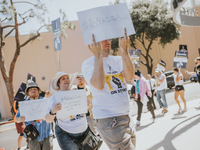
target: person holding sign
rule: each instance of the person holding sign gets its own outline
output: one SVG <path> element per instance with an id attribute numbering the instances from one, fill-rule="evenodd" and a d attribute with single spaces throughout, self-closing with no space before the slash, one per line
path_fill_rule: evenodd
<path id="1" fill-rule="evenodd" d="M 96 43 L 94 33 L 92 36 L 93 44 L 88 45 L 89 49 L 95 55 L 88 59 L 83 62 L 82 67 L 82 72 L 85 79 L 91 89 L 93 96 L 93 110 L 93 117 L 94 117 L 98 132 L 104 141 L 110 149 L 126 149 L 131 150 L 135 149 L 135 141 L 136 141 L 134 125 L 129 115 L 130 105 L 129 94 L 128 96 L 126 81 L 124 80 L 132 81 L 134 74 L 134 67 L 131 60 L 129 53 L 129 38 L 126 33 L 126 29 L 124 29 L 124 37 L 119 38 L 119 45 L 121 52 L 121 56 L 111 56 L 109 55 L 111 48 L 111 40 L 109 39 L 101 41 Z"/>
<path id="2" fill-rule="evenodd" d="M 197 74 L 199 85 L 200 83 L 200 57 L 197 57 L 196 59 L 197 63 L 195 67 L 195 71 L 193 72 L 188 72 L 190 71 L 186 70 L 186 73 L 190 75 L 194 75 Z"/>
<path id="3" fill-rule="evenodd" d="M 139 126 L 140 126 L 141 115 L 142 113 L 143 104 L 147 106 L 147 108 L 150 112 L 152 116 L 152 123 L 156 122 L 155 121 L 155 117 L 154 108 L 152 104 L 152 98 L 151 100 L 152 95 L 151 91 L 148 86 L 147 83 L 146 79 L 144 77 L 143 78 L 141 73 L 140 70 L 137 70 L 135 73 L 135 78 L 137 81 L 136 80 L 135 91 L 135 99 L 137 103 L 138 107 L 138 112 L 137 121 L 136 125 Z"/>
<path id="4" fill-rule="evenodd" d="M 50 98 L 47 110 L 48 114 L 44 117 L 48 123 L 54 122 L 53 121 L 56 116 L 57 121 L 55 127 L 55 132 L 57 139 L 59 145 L 62 150 L 79 150 L 79 149 L 78 145 L 72 140 L 77 140 L 81 138 L 81 136 L 85 133 L 88 126 L 87 124 L 86 115 L 84 114 L 70 115 L 66 113 L 65 119 L 56 114 L 62 109 L 62 104 L 57 102 L 56 96 L 56 93 L 60 93 L 64 91 L 70 91 L 71 89 L 70 84 L 71 86 L 73 82 L 72 75 L 69 74 L 64 72 L 58 72 L 51 81 L 50 84 L 50 91 L 55 92 Z"/>
<path id="5" fill-rule="evenodd" d="M 53 135 L 51 128 L 51 124 L 46 122 L 46 121 L 42 119 L 40 120 L 35 120 L 26 122 L 25 121 L 25 117 L 21 116 L 20 113 L 20 109 L 16 115 L 16 122 L 25 122 L 25 126 L 27 127 L 24 129 L 24 133 L 26 129 L 27 128 L 34 127 L 39 133 L 38 137 L 35 139 L 34 140 L 32 139 L 27 135 L 26 135 L 28 139 L 29 143 L 29 146 L 30 150 L 53 150 L 53 139 L 52 135 Z M 29 82 L 26 89 L 25 94 L 29 96 L 30 97 L 26 100 L 24 101 L 28 101 L 38 99 L 43 99 L 43 97 L 39 97 L 40 89 L 36 83 L 34 82 Z M 31 129 L 30 132 L 31 133 L 34 129 Z"/>
<path id="6" fill-rule="evenodd" d="M 183 86 L 183 76 L 181 72 L 180 72 L 178 68 L 174 68 L 174 74 L 175 90 L 175 100 L 179 107 L 178 113 L 185 112 L 187 111 L 186 105 L 186 101 L 184 97 L 184 92 L 185 90 Z M 178 100 L 178 98 L 179 94 L 184 104 L 184 108 L 183 111 Z"/>
<path id="7" fill-rule="evenodd" d="M 156 82 L 156 91 L 154 91 L 154 94 L 156 94 L 157 100 L 160 106 L 163 108 L 162 113 L 166 113 L 168 112 L 167 107 L 168 107 L 167 105 L 166 94 L 165 94 L 167 86 L 166 76 L 162 73 L 161 69 L 157 68 L 155 71 L 156 75 L 155 74 Z M 161 100 L 162 97 L 162 102 Z"/>

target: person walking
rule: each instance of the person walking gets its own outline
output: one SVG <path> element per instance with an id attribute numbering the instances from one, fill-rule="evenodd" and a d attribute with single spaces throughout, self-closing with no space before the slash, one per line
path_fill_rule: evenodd
<path id="1" fill-rule="evenodd" d="M 17 100 L 15 100 L 12 107 L 14 112 L 13 116 L 14 114 L 13 120 L 14 120 L 17 131 L 18 135 L 19 133 L 18 142 L 18 149 L 16 150 L 20 150 L 22 143 L 24 135 L 24 130 L 25 126 L 24 122 L 17 123 L 16 120 L 16 115 L 18 112 L 19 105 Z"/>
<path id="2" fill-rule="evenodd" d="M 129 38 L 126 33 L 126 29 L 124 29 L 124 38 L 119 38 L 119 46 L 121 50 L 121 56 L 111 56 L 109 55 L 111 48 L 111 40 L 108 39 L 97 43 L 96 44 L 94 36 L 92 34 L 93 44 L 87 46 L 94 55 L 88 59 L 83 62 L 82 67 L 82 72 L 85 79 L 91 89 L 93 96 L 93 107 L 92 111 L 96 126 L 97 126 L 97 130 L 103 140 L 110 149 L 124 149 L 131 150 L 135 149 L 135 141 L 136 139 L 135 134 L 135 130 L 133 122 L 129 115 L 130 105 L 130 101 L 129 96 L 127 91 L 127 87 L 125 79 L 128 81 L 132 81 L 134 74 L 134 67 L 130 58 L 128 46 L 129 46 Z"/>
<path id="3" fill-rule="evenodd" d="M 175 90 L 175 94 L 174 97 L 175 95 L 175 100 L 179 107 L 178 112 L 178 113 L 185 112 L 187 111 L 186 102 L 185 97 L 184 99 L 184 94 L 185 90 L 183 84 L 183 76 L 181 72 L 180 72 L 178 68 L 174 68 L 173 73 L 174 71 L 174 80 L 175 84 L 175 88 L 174 92 Z M 178 99 L 179 94 L 184 104 L 184 109 L 182 110 L 180 103 Z"/>
<path id="4" fill-rule="evenodd" d="M 78 74 L 76 79 L 77 79 L 78 84 L 72 87 L 72 90 L 78 90 L 85 89 L 86 91 L 87 98 L 89 102 L 88 111 L 86 114 L 86 117 L 90 128 L 94 134 L 97 134 L 96 126 L 95 125 L 95 121 L 92 114 L 92 94 L 90 90 L 90 87 L 87 85 L 82 73 L 81 73 L 79 74 Z"/>
<path id="5" fill-rule="evenodd" d="M 157 100 L 160 106 L 163 108 L 162 113 L 166 113 L 168 112 L 167 108 L 168 108 L 166 96 L 166 92 L 167 84 L 166 77 L 158 67 L 155 71 L 156 75 L 155 74 L 156 82 L 156 91 L 154 91 L 154 94 L 156 94 Z M 162 97 L 162 102 L 161 100 Z"/>
<path id="6" fill-rule="evenodd" d="M 195 67 L 195 71 L 193 72 L 188 72 L 190 71 L 186 70 L 186 73 L 190 75 L 194 75 L 197 74 L 199 85 L 200 83 L 200 57 L 197 57 L 196 60 L 197 63 Z"/>
<path id="7" fill-rule="evenodd" d="M 140 70 L 137 70 L 135 73 L 135 78 L 137 81 L 136 80 L 135 91 L 135 99 L 137 103 L 138 107 L 138 113 L 136 125 L 139 126 L 140 126 L 141 115 L 142 113 L 143 104 L 147 106 L 147 108 L 150 112 L 152 116 L 153 121 L 151 122 L 154 123 L 155 121 L 155 117 L 154 108 L 152 104 L 152 98 L 151 100 L 152 95 L 151 91 L 148 86 L 147 83 L 146 79 L 143 77 L 142 76 Z"/>
<path id="8" fill-rule="evenodd" d="M 87 124 L 86 115 L 84 114 L 79 114 L 71 116 L 67 114 L 66 115 L 65 117 L 61 117 L 56 115 L 56 113 L 62 109 L 62 104 L 57 102 L 56 98 L 55 93 L 59 93 L 65 91 L 69 91 L 71 90 L 71 86 L 73 82 L 73 77 L 74 75 L 63 72 L 58 72 L 53 78 L 50 82 L 49 88 L 54 94 L 50 97 L 47 109 L 47 113 L 45 117 L 45 120 L 49 123 L 53 122 L 53 121 L 56 116 L 57 120 L 55 127 L 55 132 L 57 139 L 59 145 L 62 150 L 79 150 L 79 146 L 72 140 L 76 141 L 82 137 L 86 131 L 88 126 Z"/>
<path id="9" fill-rule="evenodd" d="M 151 90 L 152 96 L 153 97 L 149 97 L 151 100 L 154 107 L 155 110 L 156 108 L 156 106 L 154 102 L 154 98 L 155 84 L 155 78 L 154 80 L 150 74 L 148 74 L 147 77 L 147 84 L 150 90 Z"/>
<path id="10" fill-rule="evenodd" d="M 20 115 L 20 111 L 18 111 L 18 112 L 16 115 L 16 119 L 15 119 L 18 123 L 20 122 L 24 122 L 26 126 L 31 125 L 31 124 L 35 126 L 36 130 L 39 132 L 39 136 L 35 140 L 31 140 L 28 138 L 29 142 L 28 140 L 30 150 L 53 150 L 53 139 L 52 135 L 53 135 L 51 128 L 51 124 L 46 122 L 46 121 L 42 119 L 38 120 L 36 120 L 25 122 L 25 117 Z M 26 89 L 25 94 L 29 96 L 29 98 L 24 101 L 28 101 L 38 99 L 43 99 L 43 97 L 39 97 L 40 89 L 36 83 L 34 82 L 29 82 Z"/>

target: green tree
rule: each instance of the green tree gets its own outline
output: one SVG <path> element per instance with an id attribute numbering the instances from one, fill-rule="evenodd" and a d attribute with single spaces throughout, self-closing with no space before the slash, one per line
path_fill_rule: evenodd
<path id="1" fill-rule="evenodd" d="M 158 41 L 162 46 L 164 48 L 166 44 L 171 43 L 174 39 L 179 39 L 180 35 L 180 32 L 179 27 L 173 20 L 173 12 L 169 9 L 167 7 L 168 4 L 162 0 L 136 0 L 132 2 L 132 7 L 130 11 L 130 15 L 133 22 L 133 24 L 135 28 L 136 34 L 130 36 L 130 45 L 136 49 L 137 49 L 137 43 L 141 43 L 143 47 L 141 56 L 146 60 L 140 62 L 144 65 L 145 65 L 149 74 L 152 74 L 153 64 L 153 59 L 150 54 L 151 47 L 154 41 Z M 118 39 L 114 39 L 112 44 L 111 47 L 113 49 L 114 53 L 116 53 L 118 46 Z"/>
<path id="2" fill-rule="evenodd" d="M 3 16 L 0 20 L 0 69 L 6 86 L 9 100 L 11 106 L 13 103 L 14 97 L 13 76 L 15 65 L 20 54 L 21 50 L 21 48 L 26 46 L 29 43 L 40 37 L 40 31 L 43 27 L 47 27 L 50 31 L 51 29 L 51 25 L 47 24 L 45 24 L 45 19 L 44 17 L 48 12 L 47 8 L 44 3 L 41 2 L 41 0 L 37 0 L 33 1 L 27 0 L 20 1 L 20 0 L 16 1 L 10 0 L 0 0 L 1 7 L 0 10 L 0 15 Z M 19 38 L 19 26 L 21 26 L 33 18 L 35 18 L 42 24 L 35 33 L 30 33 L 29 38 L 25 41 L 21 42 Z M 5 42 L 5 40 L 14 30 L 15 32 L 15 44 L 16 46 L 14 55 L 11 62 L 10 67 L 7 72 L 6 64 L 5 63 L 3 51 L 4 51 L 5 44 L 10 44 Z M 62 36 L 66 37 L 66 29 L 70 29 L 74 31 L 75 27 L 72 23 L 67 20 L 66 15 L 61 9 L 60 12 L 62 17 L 61 32 Z M 23 12 L 22 13 L 20 9 L 16 9 L 20 7 L 19 6 L 23 7 L 26 6 L 27 10 Z M 11 30 L 5 34 L 4 33 L 4 32 L 7 28 Z M 7 25 L 3 26 L 2 23 L 7 21 Z"/>

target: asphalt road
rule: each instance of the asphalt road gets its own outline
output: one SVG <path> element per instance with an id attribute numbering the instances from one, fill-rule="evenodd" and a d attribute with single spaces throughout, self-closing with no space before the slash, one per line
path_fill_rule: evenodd
<path id="1" fill-rule="evenodd" d="M 10 123 L 10 124 L 1 125 L 0 128 L 0 149 L 3 148 L 6 150 L 12 150 L 17 148 L 17 142 L 18 136 L 17 132 L 15 128 L 15 124 L 14 123 Z M 187 101 L 196 100 L 194 99 L 200 98 L 200 85 L 197 83 L 188 83 L 184 85 L 185 89 L 185 97 Z M 167 100 L 169 106 L 175 104 L 174 95 L 174 89 L 168 89 L 166 94 Z M 22 145 L 23 146 L 27 145 L 26 144 L 26 142 L 24 138 Z M 178 107 L 177 105 L 177 109 L 178 111 Z M 181 105 L 183 105 L 182 102 Z M 156 99 L 155 100 L 156 102 Z"/>

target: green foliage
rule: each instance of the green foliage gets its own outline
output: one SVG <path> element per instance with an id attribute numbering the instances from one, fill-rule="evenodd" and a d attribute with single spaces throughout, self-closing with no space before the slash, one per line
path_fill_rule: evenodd
<path id="1" fill-rule="evenodd" d="M 136 34 L 131 36 L 131 41 L 134 41 L 130 44 L 135 47 L 135 41 L 138 40 L 141 42 L 145 39 L 149 41 L 153 41 L 158 40 L 160 44 L 164 47 L 167 43 L 171 43 L 174 40 L 179 38 L 180 36 L 179 26 L 174 23 L 173 18 L 173 12 L 167 8 L 167 3 L 163 2 L 163 0 L 151 0 L 153 1 L 145 0 L 137 0 L 132 3 L 131 15 L 130 13 L 136 32 Z"/>

